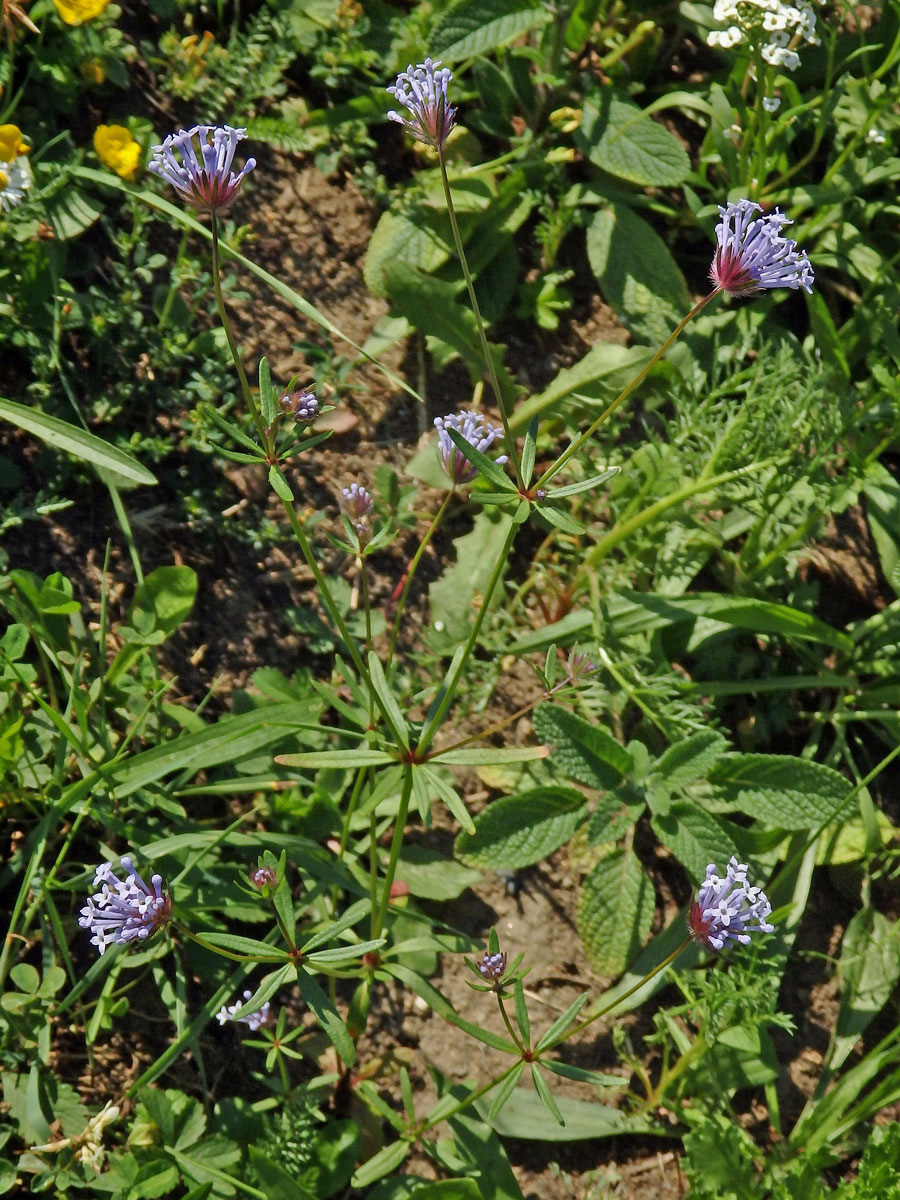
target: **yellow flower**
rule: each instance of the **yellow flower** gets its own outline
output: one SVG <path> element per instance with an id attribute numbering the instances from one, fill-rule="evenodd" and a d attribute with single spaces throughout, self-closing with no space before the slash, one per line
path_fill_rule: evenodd
<path id="1" fill-rule="evenodd" d="M 0 125 L 0 161 L 11 163 L 19 155 L 28 153 L 28 147 L 23 144 L 21 131 L 15 124 Z"/>
<path id="2" fill-rule="evenodd" d="M 102 163 L 123 178 L 129 179 L 134 176 L 141 159 L 141 146 L 131 135 L 127 128 L 119 125 L 101 125 L 96 129 L 93 140 L 94 148 Z"/>
<path id="3" fill-rule="evenodd" d="M 105 72 L 102 62 L 96 58 L 83 61 L 80 68 L 81 77 L 87 82 L 99 86 L 105 81 Z"/>
<path id="4" fill-rule="evenodd" d="M 110 0 L 54 0 L 55 7 L 64 23 L 72 26 L 76 26 L 95 18 L 103 12 Z"/>

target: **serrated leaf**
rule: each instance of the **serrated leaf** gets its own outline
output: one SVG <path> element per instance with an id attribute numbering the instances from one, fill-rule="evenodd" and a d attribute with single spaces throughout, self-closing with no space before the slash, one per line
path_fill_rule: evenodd
<path id="1" fill-rule="evenodd" d="M 684 279 L 667 246 L 650 225 L 627 205 L 615 203 L 600 209 L 595 215 L 587 231 L 586 243 L 589 263 L 606 299 L 633 335 L 642 341 L 656 345 L 663 341 L 690 308 L 690 300 Z"/>
<path id="2" fill-rule="evenodd" d="M 599 106 L 590 101 L 584 104 L 581 129 L 581 140 L 592 163 L 614 176 L 642 186 L 668 187 L 681 184 L 690 172 L 690 159 L 678 140 L 664 127 L 642 112 L 636 104 L 610 88 L 601 92 Z"/>
<path id="3" fill-rule="evenodd" d="M 613 789 L 631 770 L 633 765 L 629 753 L 606 731 L 555 705 L 542 703 L 535 709 L 534 720 L 535 730 L 540 740 L 553 747 L 553 757 L 568 775 L 577 781 L 599 790 Z"/>
<path id="4" fill-rule="evenodd" d="M 844 777 L 831 768 L 790 755 L 735 754 L 724 756 L 708 776 L 718 795 L 733 807 L 776 828 L 791 830 L 803 830 L 827 823 L 839 814 L 847 802 L 851 786 Z"/>
<path id="5" fill-rule="evenodd" d="M 704 880 L 707 865 L 715 862 L 723 867 L 738 851 L 732 839 L 718 818 L 692 802 L 677 802 L 672 805 L 669 813 L 663 816 L 655 815 L 651 818 L 652 827 L 661 841 L 671 849 L 680 863 L 685 867 L 695 883 L 699 885 Z"/>
<path id="6" fill-rule="evenodd" d="M 432 55 L 448 62 L 456 62 L 466 58 L 486 55 L 491 51 L 514 40 L 522 34 L 550 21 L 552 13 L 544 6 L 539 6 L 528 0 L 462 0 L 447 11 L 432 30 L 429 44 Z"/>
<path id="7" fill-rule="evenodd" d="M 615 976 L 624 971 L 639 951 L 651 928 L 655 909 L 655 897 L 652 884 L 632 851 L 617 849 L 602 859 L 583 881 L 578 906 L 578 927 L 590 964 L 600 975 Z"/>
<path id="8" fill-rule="evenodd" d="M 469 864 L 496 869 L 518 869 L 542 860 L 567 841 L 584 818 L 586 811 L 585 797 L 575 789 L 547 786 L 495 800 L 476 820 L 473 833 L 458 835 L 454 849 L 458 857 Z"/>
<path id="9" fill-rule="evenodd" d="M 727 739 L 717 731 L 709 730 L 700 732 L 669 747 L 653 766 L 654 773 L 660 776 L 667 787 L 673 791 L 704 777 L 728 748 Z"/>

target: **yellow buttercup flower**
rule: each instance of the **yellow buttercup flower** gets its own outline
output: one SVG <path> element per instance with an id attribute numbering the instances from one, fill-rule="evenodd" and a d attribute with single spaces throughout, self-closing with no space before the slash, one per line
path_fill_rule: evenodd
<path id="1" fill-rule="evenodd" d="M 62 22 L 72 26 L 77 26 L 95 18 L 103 12 L 110 0 L 53 0 Z"/>
<path id="2" fill-rule="evenodd" d="M 7 124 L 0 126 L 0 161 L 11 163 L 21 154 L 26 154 L 29 148 L 23 143 L 21 130 L 16 125 Z"/>
<path id="3" fill-rule="evenodd" d="M 95 132 L 93 142 L 95 151 L 103 164 L 123 178 L 130 179 L 135 174 L 141 158 L 141 146 L 131 135 L 126 127 L 118 125 L 100 125 Z"/>

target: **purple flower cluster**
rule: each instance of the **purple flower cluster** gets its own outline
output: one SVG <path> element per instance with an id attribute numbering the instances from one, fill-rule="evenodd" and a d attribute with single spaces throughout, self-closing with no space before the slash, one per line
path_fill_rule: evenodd
<path id="1" fill-rule="evenodd" d="M 311 390 L 302 389 L 281 395 L 280 403 L 284 412 L 298 422 L 313 420 L 318 415 L 319 403 L 315 394 Z"/>
<path id="2" fill-rule="evenodd" d="M 486 453 L 497 439 L 503 435 L 501 430 L 489 424 L 480 412 L 463 410 L 458 413 L 436 418 L 434 424 L 438 431 L 438 451 L 442 467 L 456 486 L 469 482 L 476 477 L 477 471 L 462 451 L 457 448 L 447 432 L 448 427 L 454 429 L 480 452 Z M 507 455 L 501 455 L 493 461 L 500 466 L 507 462 Z"/>
<path id="3" fill-rule="evenodd" d="M 747 885 L 747 867 L 732 856 L 728 865 L 724 879 L 718 876 L 715 864 L 708 864 L 706 871 L 706 878 L 688 915 L 688 925 L 693 938 L 708 949 L 720 952 L 729 944 L 736 941 L 746 945 L 751 941 L 750 932 L 772 932 L 774 928 L 767 920 L 772 910 L 770 902 L 760 887 Z"/>
<path id="4" fill-rule="evenodd" d="M 246 129 L 199 125 L 186 130 L 180 130 L 166 137 L 162 144 L 152 148 L 152 159 L 148 166 L 150 170 L 171 184 L 186 202 L 204 210 L 215 211 L 228 207 L 234 200 L 243 178 L 257 163 L 250 157 L 236 175 L 231 169 L 236 147 L 247 136 Z"/>
<path id="5" fill-rule="evenodd" d="M 253 993 L 248 989 L 243 991 L 243 1000 L 236 1002 L 229 1006 L 223 1005 L 216 1015 L 219 1024 L 223 1025 L 229 1021 L 246 1024 L 252 1032 L 256 1032 L 269 1022 L 270 1001 L 266 1001 L 259 1009 L 241 1017 L 235 1017 L 235 1013 L 250 999 Z"/>
<path id="6" fill-rule="evenodd" d="M 386 88 L 407 111 L 408 116 L 393 110 L 388 112 L 388 118 L 403 125 L 418 140 L 437 149 L 442 147 L 454 125 L 455 109 L 448 103 L 447 88 L 453 77 L 447 68 L 439 69 L 441 64 L 426 57 L 425 62 L 414 67 L 410 64 L 405 72 L 398 74 L 395 84 Z"/>
<path id="7" fill-rule="evenodd" d="M 371 535 L 371 516 L 374 509 L 374 500 L 365 487 L 354 482 L 342 490 L 339 500 L 340 510 L 349 521 L 355 530 L 362 544 L 367 543 Z"/>
<path id="8" fill-rule="evenodd" d="M 93 933 L 91 940 L 102 956 L 108 946 L 114 944 L 125 945 L 137 940 L 144 940 L 157 929 L 164 927 L 172 918 L 172 898 L 164 891 L 162 877 L 154 873 L 149 887 L 135 869 L 131 857 L 123 856 L 119 862 L 127 874 L 124 880 L 115 875 L 111 864 L 105 863 L 97 868 L 92 885 L 98 891 L 88 898 L 79 918 L 79 925 Z"/>
<path id="9" fill-rule="evenodd" d="M 486 950 L 481 961 L 477 964 L 479 972 L 487 981 L 494 982 L 501 978 L 507 967 L 507 956 L 505 952 L 499 952 L 492 954 Z"/>
<path id="10" fill-rule="evenodd" d="M 759 216 L 764 211 L 760 205 L 747 199 L 719 207 L 720 223 L 716 226 L 717 248 L 709 275 L 716 288 L 734 296 L 745 296 L 758 290 L 777 287 L 802 288 L 811 293 L 814 274 L 805 251 L 798 251 L 796 241 L 782 237 L 781 229 L 792 222 L 778 210 Z"/>

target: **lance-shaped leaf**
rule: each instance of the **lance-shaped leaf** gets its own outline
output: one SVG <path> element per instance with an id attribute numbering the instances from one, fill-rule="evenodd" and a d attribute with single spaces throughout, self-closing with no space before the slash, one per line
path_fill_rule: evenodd
<path id="1" fill-rule="evenodd" d="M 444 430 L 458 448 L 478 471 L 485 478 L 502 492 L 517 494 L 517 490 L 515 486 L 499 465 L 469 442 L 455 429 L 448 424 Z"/>
<path id="2" fill-rule="evenodd" d="M 345 1065 L 349 1066 L 353 1065 L 356 1055 L 354 1043 L 344 1023 L 328 996 L 309 972 L 301 966 L 297 968 L 297 981 L 302 997 L 310 1009 L 315 1015 L 327 1036 L 338 1052 Z"/>

